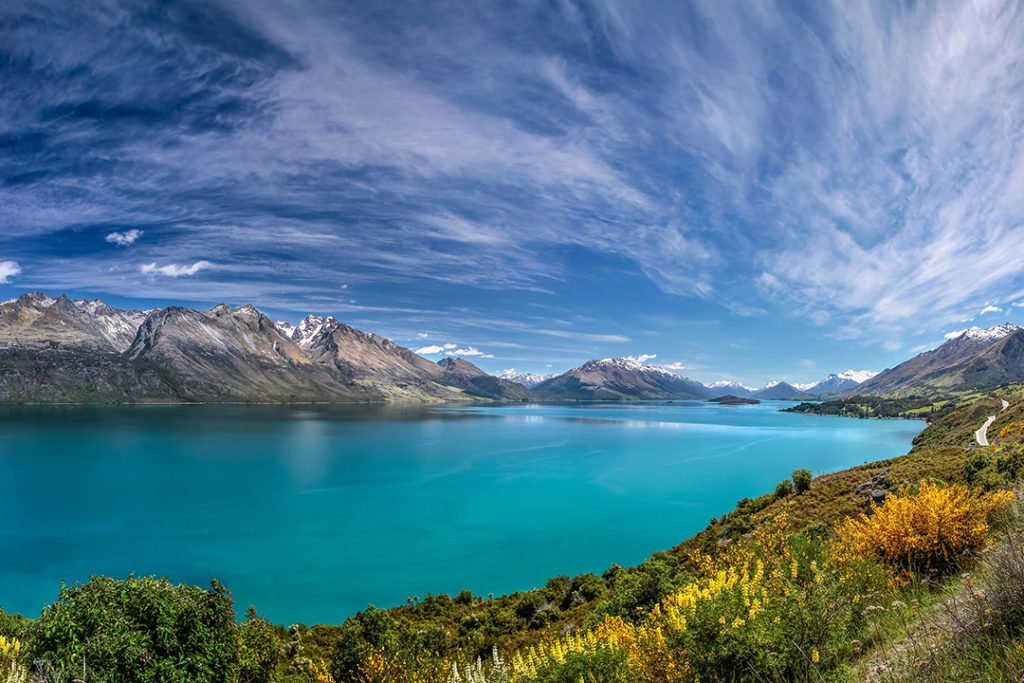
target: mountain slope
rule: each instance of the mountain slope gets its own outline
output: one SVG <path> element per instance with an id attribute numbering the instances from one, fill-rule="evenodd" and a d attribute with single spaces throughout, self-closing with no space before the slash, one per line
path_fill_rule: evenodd
<path id="1" fill-rule="evenodd" d="M 523 372 L 517 372 L 513 369 L 507 369 L 497 375 L 499 378 L 520 384 L 530 389 L 547 380 L 557 376 L 557 374 L 541 375 L 535 373 Z"/>
<path id="2" fill-rule="evenodd" d="M 734 381 L 719 380 L 707 386 L 712 396 L 716 398 L 730 395 L 742 398 L 750 398 L 754 390 L 741 384 L 740 382 Z"/>
<path id="3" fill-rule="evenodd" d="M 763 388 L 752 393 L 752 397 L 761 400 L 787 400 L 799 395 L 805 393 L 796 387 L 786 382 L 776 382 L 770 384 Z"/>
<path id="4" fill-rule="evenodd" d="M 64 295 L 54 299 L 36 291 L 0 304 L 0 345 L 7 347 L 36 348 L 72 347 L 121 352 L 128 348 L 146 314 L 136 310 L 125 311 L 111 308 L 99 300 L 81 300 L 73 301 Z"/>
<path id="5" fill-rule="evenodd" d="M 100 301 L 72 300 L 65 296 L 55 298 L 34 292 L 0 304 L 0 402 L 130 402 L 138 400 L 173 400 L 176 393 L 164 380 L 158 369 L 149 364 L 132 362 L 121 354 L 134 338 L 137 326 L 146 316 L 140 311 L 122 311 L 108 307 Z"/>
<path id="6" fill-rule="evenodd" d="M 443 383 L 447 385 L 459 387 L 471 395 L 496 399 L 528 400 L 533 394 L 524 386 L 486 373 L 476 366 L 463 358 L 449 357 L 438 362 L 438 366 L 444 370 Z"/>
<path id="7" fill-rule="evenodd" d="M 581 366 L 539 384 L 533 390 L 534 395 L 541 398 L 584 400 L 682 399 L 699 399 L 710 398 L 712 393 L 704 385 L 656 366 L 648 366 L 631 359 L 616 358 L 590 361 Z"/>
<path id="8" fill-rule="evenodd" d="M 315 363 L 293 343 L 281 336 L 271 321 L 251 305 L 234 308 L 221 304 L 205 312 L 174 306 L 150 314 L 139 329 L 136 339 L 126 353 L 130 359 L 152 363 L 162 369 L 182 398 L 193 400 L 299 401 L 361 400 L 379 398 L 379 392 L 348 386 L 331 370 Z"/>
<path id="9" fill-rule="evenodd" d="M 975 356 L 1021 329 L 1010 324 L 981 330 L 967 330 L 956 337 L 947 341 L 935 349 L 922 353 L 890 369 L 885 370 L 846 393 L 868 394 L 909 393 L 924 391 L 944 390 L 994 385 L 1021 378 L 1009 372 L 1001 375 L 997 372 L 987 372 L 977 368 L 967 375 L 971 378 L 967 383 L 957 368 Z M 989 382 L 989 384 L 980 384 L 976 382 Z"/>
<path id="10" fill-rule="evenodd" d="M 848 370 L 841 373 L 833 373 L 805 390 L 806 394 L 814 395 L 831 394 L 836 394 L 853 389 L 863 382 L 878 374 L 870 371 L 858 371 Z"/>

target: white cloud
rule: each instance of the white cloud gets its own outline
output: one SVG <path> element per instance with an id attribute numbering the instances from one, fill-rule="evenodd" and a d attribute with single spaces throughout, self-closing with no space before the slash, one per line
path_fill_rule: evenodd
<path id="1" fill-rule="evenodd" d="M 987 305 L 980 311 L 978 315 L 983 315 L 992 312 L 996 312 L 1001 313 L 1003 312 L 1001 308 L 991 305 Z"/>
<path id="2" fill-rule="evenodd" d="M 105 239 L 108 242 L 113 243 L 119 246 L 128 246 L 132 244 L 142 236 L 143 231 L 136 229 L 132 229 L 122 232 L 115 231 L 108 234 Z"/>
<path id="3" fill-rule="evenodd" d="M 681 362 L 677 361 L 669 364 L 663 365 L 662 367 L 668 370 L 676 371 L 680 371 L 688 369 L 688 366 Z"/>
<path id="4" fill-rule="evenodd" d="M 0 283 L 7 283 L 11 277 L 17 276 L 22 270 L 19 264 L 12 260 L 9 260 L 0 262 Z"/>
<path id="5" fill-rule="evenodd" d="M 470 346 L 463 348 L 457 348 L 450 350 L 446 350 L 445 354 L 449 356 L 478 356 L 482 358 L 493 358 L 493 354 L 487 354 L 472 346 Z"/>
<path id="6" fill-rule="evenodd" d="M 458 345 L 450 343 L 446 343 L 442 345 L 430 345 L 422 347 L 416 350 L 415 353 L 428 355 L 442 353 L 452 349 L 456 349 Z"/>
<path id="7" fill-rule="evenodd" d="M 1015 307 L 1024 307 L 1024 301 L 1019 301 L 1021 302 L 1016 302 L 1012 304 Z"/>
<path id="8" fill-rule="evenodd" d="M 644 363 L 648 360 L 656 358 L 656 354 L 641 354 L 637 356 L 625 356 L 626 359 L 635 361 L 640 363 Z"/>
<path id="9" fill-rule="evenodd" d="M 417 333 L 417 338 L 421 339 L 425 339 L 429 337 L 429 333 Z"/>
<path id="10" fill-rule="evenodd" d="M 210 268 L 214 265 L 206 260 L 200 260 L 189 266 L 174 264 L 170 264 L 158 267 L 155 262 L 145 264 L 140 267 L 140 272 L 144 274 L 151 275 L 157 274 L 169 277 L 191 276 L 202 270 Z"/>

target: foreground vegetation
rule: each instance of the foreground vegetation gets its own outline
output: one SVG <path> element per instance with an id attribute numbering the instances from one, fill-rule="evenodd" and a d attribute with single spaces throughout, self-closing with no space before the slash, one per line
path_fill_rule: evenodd
<path id="1" fill-rule="evenodd" d="M 273 626 L 250 609 L 239 623 L 227 589 L 214 581 L 207 590 L 151 578 L 95 579 L 83 585 L 62 588 L 59 599 L 34 621 L 0 613 L 0 682 L 27 681 L 41 670 L 48 681 L 216 681 L 309 683 L 325 681 L 518 682 L 749 680 L 1019 680 L 1024 673 L 1024 519 L 1014 498 L 1024 452 L 1024 390 L 1007 386 L 995 394 L 928 411 L 934 417 L 908 455 L 816 478 L 804 469 L 763 497 L 743 500 L 690 540 L 631 569 L 614 566 L 600 576 L 554 577 L 542 589 L 500 597 L 433 595 L 390 610 L 366 609 L 338 626 Z M 991 449 L 968 448 L 975 430 L 990 413 L 999 415 L 989 434 Z M 1002 397 L 1012 405 L 1000 413 Z"/>

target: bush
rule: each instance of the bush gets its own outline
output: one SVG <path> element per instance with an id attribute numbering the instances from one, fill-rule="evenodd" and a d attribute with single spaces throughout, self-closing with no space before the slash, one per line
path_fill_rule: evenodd
<path id="1" fill-rule="evenodd" d="M 1014 498 L 1014 493 L 1007 491 L 987 493 L 959 484 L 942 487 L 936 483 L 923 482 L 918 493 L 891 494 L 881 508 L 877 508 L 870 517 L 863 514 L 856 518 L 848 518 L 837 526 L 836 532 L 845 548 L 856 554 L 917 568 L 944 566 L 956 561 L 964 551 L 982 549 L 987 539 L 990 517 Z"/>
<path id="2" fill-rule="evenodd" d="M 0 679 L 6 683 L 29 683 L 29 676 L 28 661 L 21 642 L 15 638 L 8 638 L 0 633 Z"/>
<path id="3" fill-rule="evenodd" d="M 591 601 L 604 594 L 606 590 L 605 582 L 599 577 L 592 573 L 588 573 L 575 577 L 572 583 L 572 590 L 581 594 L 587 602 Z"/>
<path id="4" fill-rule="evenodd" d="M 17 613 L 9 614 L 0 607 L 0 636 L 5 636 L 9 639 L 19 637 L 23 632 L 30 622 L 30 620 Z"/>
<path id="5" fill-rule="evenodd" d="M 81 671 L 84 656 L 87 670 L 86 680 L 109 683 L 214 683 L 234 681 L 237 669 L 237 630 L 230 592 L 214 579 L 209 590 L 185 584 L 175 585 L 164 579 L 130 577 L 124 581 L 95 576 L 89 582 L 61 589 L 59 598 L 28 629 L 34 659 L 48 660 L 58 671 Z"/>
<path id="6" fill-rule="evenodd" d="M 334 649 L 331 665 L 331 674 L 339 681 L 355 680 L 359 676 L 365 653 L 370 649 L 386 654 L 389 658 L 396 648 L 399 637 L 399 623 L 388 610 L 379 610 L 370 604 L 367 609 L 345 620 L 341 627 Z"/>
<path id="7" fill-rule="evenodd" d="M 532 591 L 524 594 L 516 604 L 515 611 L 517 616 L 528 620 L 536 614 L 541 608 L 547 604 L 547 598 L 538 591 Z"/>
<path id="8" fill-rule="evenodd" d="M 239 650 L 239 683 L 269 683 L 273 680 L 279 657 L 279 640 L 273 625 L 257 614 L 251 605 L 246 614 L 246 621 L 240 626 L 238 642 Z"/>
<path id="9" fill-rule="evenodd" d="M 699 573 L 651 609 L 631 614 L 632 622 L 618 615 L 607 615 L 587 632 L 570 634 L 515 654 L 510 666 L 522 681 L 640 681 L 699 680 L 836 680 L 834 674 L 852 653 L 852 642 L 865 624 L 865 596 L 885 591 L 890 575 L 879 563 L 838 552 L 830 540 L 819 535 L 789 534 L 782 519 L 755 531 L 749 543 L 733 543 L 715 557 L 695 556 Z"/>
<path id="10" fill-rule="evenodd" d="M 611 580 L 614 589 L 608 598 L 600 603 L 586 620 L 588 625 L 599 623 L 607 616 L 617 616 L 627 620 L 640 618 L 642 609 L 652 608 L 673 591 L 681 581 L 678 558 L 662 552 L 654 555 L 636 568 L 620 571 L 614 574 Z"/>
<path id="11" fill-rule="evenodd" d="M 792 475 L 792 480 L 797 494 L 799 494 L 810 489 L 813 477 L 809 470 L 801 468 L 793 470 Z"/>
<path id="12" fill-rule="evenodd" d="M 792 481 L 788 480 L 780 481 L 775 490 L 775 498 L 783 498 L 792 494 L 794 490 Z"/>
<path id="13" fill-rule="evenodd" d="M 636 679 L 630 675 L 626 662 L 625 653 L 620 650 L 606 647 L 600 647 L 591 652 L 568 652 L 564 657 L 564 661 L 551 661 L 536 669 L 533 676 L 528 675 L 520 680 L 541 683 L 577 683 L 582 680 L 588 683 L 631 683 Z"/>

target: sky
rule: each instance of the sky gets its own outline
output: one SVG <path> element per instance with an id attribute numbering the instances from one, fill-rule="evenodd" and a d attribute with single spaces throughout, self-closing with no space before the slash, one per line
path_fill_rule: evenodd
<path id="1" fill-rule="evenodd" d="M 846 368 L 881 370 L 938 344 L 954 330 L 1024 321 L 1024 7 L 1012 1 L 600 2 L 173 1 L 157 2 L 6 0 L 0 9 L 0 297 L 36 290 L 134 307 L 252 303 L 273 317 L 296 322 L 307 313 L 328 314 L 437 358 L 457 352 L 489 371 L 561 372 L 590 358 L 640 356 L 699 380 L 810 382 Z"/>

